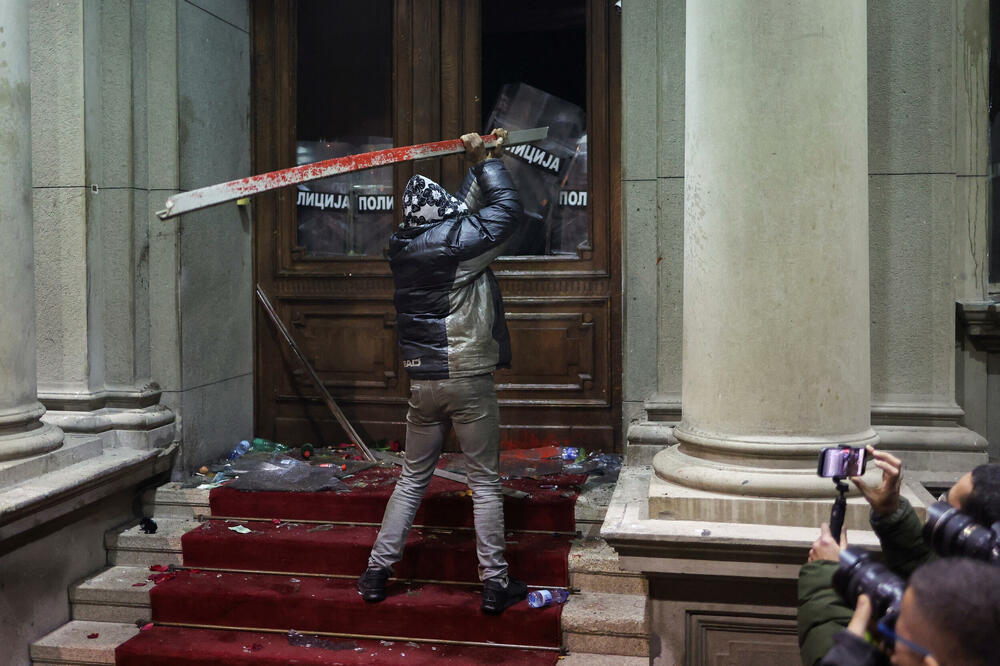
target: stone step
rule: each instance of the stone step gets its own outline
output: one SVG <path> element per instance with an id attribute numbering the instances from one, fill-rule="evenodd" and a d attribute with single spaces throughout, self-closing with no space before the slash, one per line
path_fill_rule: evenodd
<path id="1" fill-rule="evenodd" d="M 562 626 L 565 648 L 570 652 L 649 657 L 649 636 L 645 596 L 602 593 L 582 593 L 571 597 L 564 607 L 562 615 Z"/>
<path id="2" fill-rule="evenodd" d="M 617 553 L 602 539 L 597 537 L 579 539 L 574 542 L 569 554 L 570 585 L 584 592 L 641 595 L 645 596 L 648 592 L 647 579 L 639 573 L 623 571 L 620 567 Z"/>
<path id="3" fill-rule="evenodd" d="M 148 567 L 135 567 L 118 566 L 109 568 L 70 588 L 70 599 L 72 607 L 72 616 L 74 620 L 133 624 L 138 621 L 148 622 L 151 616 L 149 591 L 154 585 L 147 579 L 151 572 Z"/>
<path id="4" fill-rule="evenodd" d="M 33 666 L 45 666 L 68 665 L 81 666 L 115 664 L 114 651 L 116 647 L 136 634 L 139 629 L 133 624 L 84 621 L 71 621 L 35 642 L 29 647 Z M 97 633 L 95 638 L 87 637 Z"/>
<path id="5" fill-rule="evenodd" d="M 584 538 L 599 537 L 600 532 L 615 485 L 614 483 L 584 483 L 575 507 L 576 528 Z"/>
<path id="6" fill-rule="evenodd" d="M 99 456 L 103 453 L 104 448 L 100 438 L 89 436 L 66 436 L 63 445 L 54 451 L 34 456 L 0 463 L 0 488 L 10 488 L 16 484 L 42 476 Z"/>
<path id="7" fill-rule="evenodd" d="M 645 656 L 628 656 L 613 654 L 602 654 L 592 653 L 572 652 L 559 659 L 558 666 L 648 666 L 650 660 Z"/>
<path id="8" fill-rule="evenodd" d="M 210 514 L 209 498 L 210 490 L 200 490 L 196 488 L 184 488 L 180 482 L 170 482 L 153 489 L 147 490 L 143 496 L 143 507 L 144 515 L 156 518 L 193 518 L 197 515 L 206 515 Z"/>
<path id="9" fill-rule="evenodd" d="M 108 552 L 108 562 L 113 565 L 126 566 L 149 566 L 157 564 L 182 564 L 181 538 L 185 533 L 198 526 L 200 522 L 193 519 L 171 518 L 156 518 L 157 530 L 155 534 L 145 534 L 137 524 L 127 528 L 108 532 L 105 536 L 105 545 Z"/>
<path id="10" fill-rule="evenodd" d="M 114 649 L 139 632 L 135 624 L 75 620 L 65 625 L 32 644 L 30 652 L 33 666 L 83 666 L 115 664 Z M 642 666 L 648 663 L 647 657 L 577 652 L 572 652 L 559 660 L 560 666 Z M 97 637 L 92 640 L 86 637 L 96 633 Z"/>

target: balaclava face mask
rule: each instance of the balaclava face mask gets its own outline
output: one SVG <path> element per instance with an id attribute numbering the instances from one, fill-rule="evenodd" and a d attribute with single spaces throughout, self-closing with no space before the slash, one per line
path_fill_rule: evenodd
<path id="1" fill-rule="evenodd" d="M 403 217 L 399 229 L 408 229 L 423 225 L 435 223 L 469 213 L 467 206 L 454 197 L 438 184 L 422 175 L 415 175 L 409 181 L 403 193 Z"/>

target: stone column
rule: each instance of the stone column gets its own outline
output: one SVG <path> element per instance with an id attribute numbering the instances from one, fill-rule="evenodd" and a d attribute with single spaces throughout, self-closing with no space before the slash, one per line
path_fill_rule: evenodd
<path id="1" fill-rule="evenodd" d="M 833 483 L 815 476 L 817 453 L 825 446 L 875 444 L 878 439 L 870 424 L 867 78 L 866 3 L 862 0 L 699 0 L 686 8 L 685 217 L 683 326 L 683 420 L 674 432 L 680 444 L 658 454 L 653 464 L 660 479 L 689 488 L 756 497 L 822 497 L 833 493 Z"/>
<path id="2" fill-rule="evenodd" d="M 29 33 L 28 13 L 30 0 L 4 0 L 0 5 L 0 313 L 0 455 L 0 462 L 44 453 L 62 446 L 61 429 L 39 421 L 45 409 L 37 400 L 35 306 L 31 175 Z"/>

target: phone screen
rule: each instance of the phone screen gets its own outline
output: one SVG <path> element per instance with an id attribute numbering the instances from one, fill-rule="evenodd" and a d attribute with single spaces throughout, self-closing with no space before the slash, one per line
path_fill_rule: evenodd
<path id="1" fill-rule="evenodd" d="M 862 447 L 853 448 L 847 447 L 839 447 L 835 448 L 826 448 L 821 451 L 817 472 L 820 477 L 849 477 L 862 475 L 865 471 L 867 450 Z"/>

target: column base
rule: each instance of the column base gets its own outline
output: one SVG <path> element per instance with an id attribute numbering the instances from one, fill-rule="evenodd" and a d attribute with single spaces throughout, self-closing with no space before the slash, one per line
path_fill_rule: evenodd
<path id="1" fill-rule="evenodd" d="M 63 431 L 56 426 L 38 421 L 34 426 L 27 429 L 20 429 L 4 434 L 0 434 L 0 461 L 9 461 L 43 454 L 59 448 L 63 442 Z"/>
<path id="2" fill-rule="evenodd" d="M 905 478 L 935 487 L 946 487 L 977 466 L 988 462 L 988 445 L 986 439 L 975 431 L 956 424 L 942 426 L 877 424 L 872 427 L 879 439 L 878 447 L 903 459 Z M 635 455 L 632 464 L 649 464 L 654 455 L 678 443 L 673 424 L 655 421 L 643 421 L 630 425 L 627 435 L 627 457 Z M 667 480 L 685 461 L 672 460 L 669 464 L 663 463 Z M 745 486 L 738 486 L 736 490 L 716 488 L 722 492 L 734 492 L 738 494 L 754 494 L 749 492 L 739 493 L 740 489 L 746 490 Z M 811 470 L 799 471 L 803 478 L 815 474 L 813 466 Z M 746 468 L 734 464 L 731 469 L 738 471 Z M 817 496 L 828 497 L 829 493 L 820 490 Z M 794 470 L 772 470 L 764 471 L 789 473 Z M 758 459 L 756 465 L 764 465 Z"/>
<path id="3" fill-rule="evenodd" d="M 144 389 L 135 391 L 65 392 L 40 392 L 39 397 L 48 409 L 42 420 L 57 426 L 67 433 L 98 436 L 106 448 L 125 447 L 140 450 L 147 450 L 167 447 L 174 441 L 176 428 L 174 411 L 159 403 L 161 392 L 157 389 Z"/>
<path id="4" fill-rule="evenodd" d="M 815 474 L 819 454 L 824 447 L 878 445 L 879 437 L 872 429 L 857 434 L 832 437 L 794 437 L 724 438 L 686 430 L 682 424 L 674 428 L 673 434 L 681 443 L 657 454 L 653 462 L 657 477 L 690 488 L 741 496 L 784 498 L 827 498 L 835 495 L 833 482 Z"/>
<path id="5" fill-rule="evenodd" d="M 836 494 L 833 481 L 821 478 L 830 494 L 827 498 L 783 498 L 734 495 L 691 488 L 668 481 L 655 474 L 649 480 L 648 503 L 648 515 L 650 519 L 683 520 L 778 526 L 818 527 L 822 522 L 829 522 L 833 499 Z M 844 525 L 847 530 L 870 530 L 870 506 L 851 486 L 852 495 L 848 497 Z M 903 484 L 902 493 L 923 517 L 926 506 L 934 501 L 933 497 L 919 485 Z M 875 485 L 880 482 L 877 472 L 865 480 Z"/>

